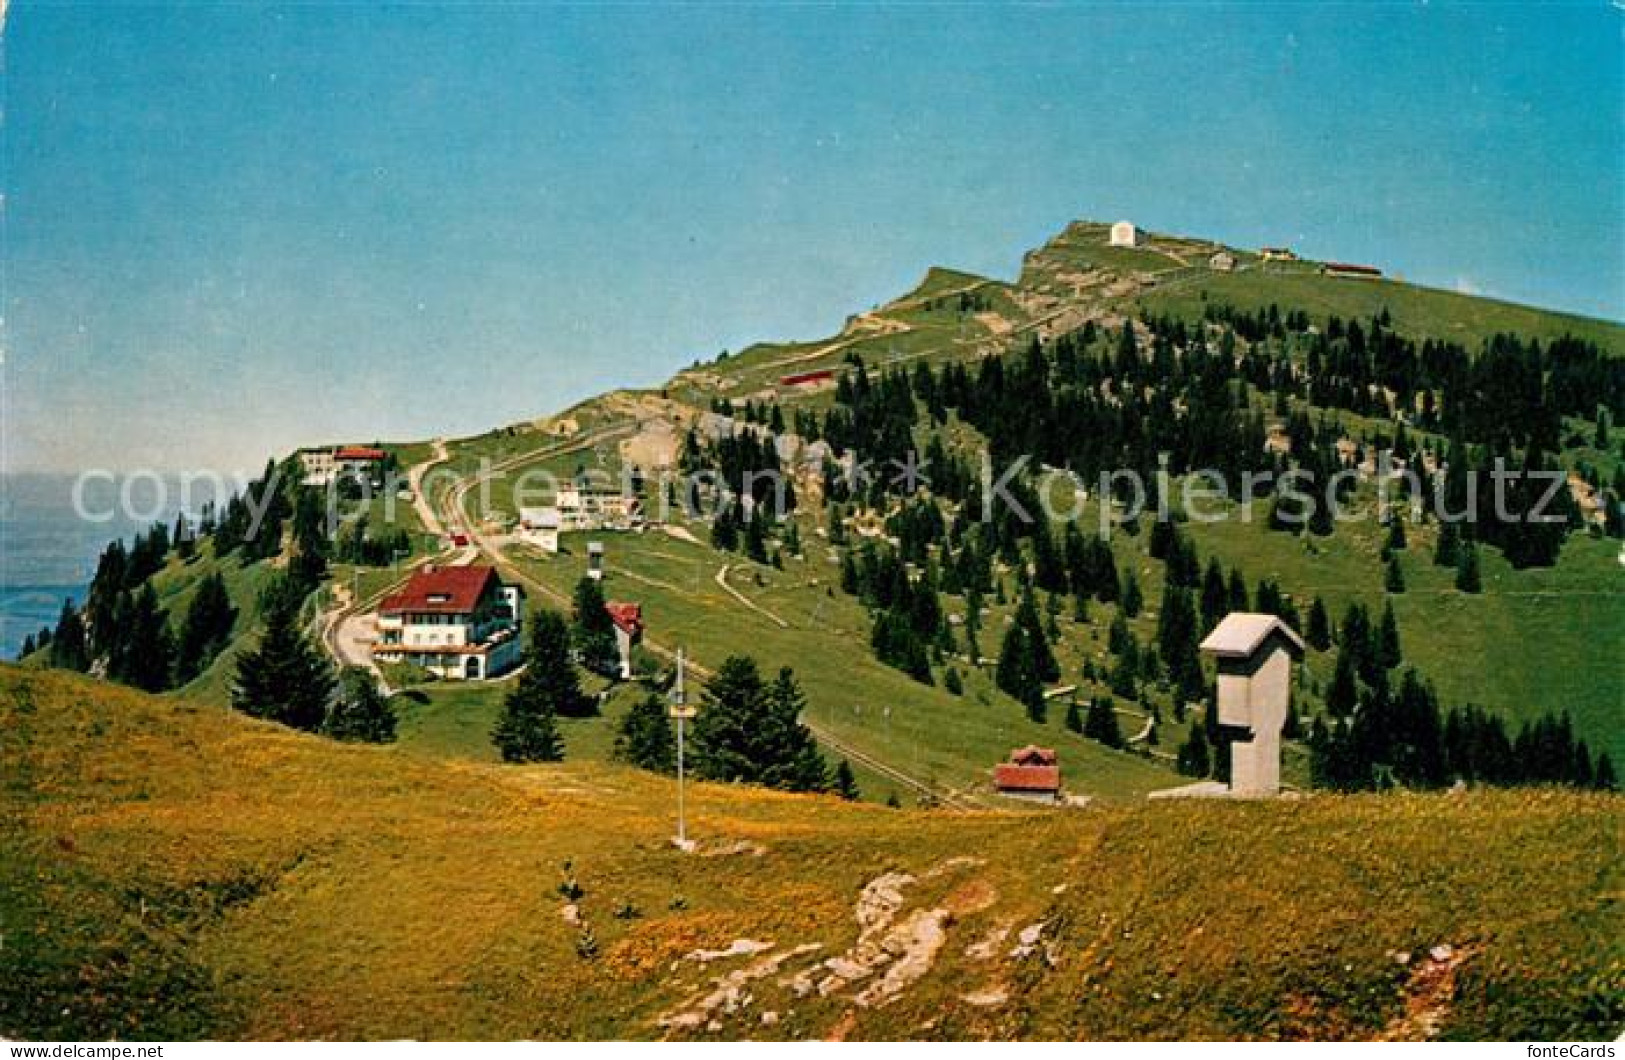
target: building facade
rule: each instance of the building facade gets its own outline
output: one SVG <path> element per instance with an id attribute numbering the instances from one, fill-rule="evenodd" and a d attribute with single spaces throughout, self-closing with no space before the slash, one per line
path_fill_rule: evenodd
<path id="1" fill-rule="evenodd" d="M 472 566 L 428 567 L 415 573 L 403 589 L 381 601 L 377 619 L 378 636 L 373 648 L 375 661 L 411 663 L 447 680 L 486 680 L 517 667 L 522 655 L 521 638 L 523 595 L 519 586 L 504 584 L 491 566 Z"/>

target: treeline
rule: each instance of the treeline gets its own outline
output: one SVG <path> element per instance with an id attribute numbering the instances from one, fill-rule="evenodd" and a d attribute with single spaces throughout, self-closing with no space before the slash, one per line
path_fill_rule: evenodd
<path id="1" fill-rule="evenodd" d="M 1135 471 L 1154 493 L 1161 458 L 1172 477 L 1200 468 L 1220 472 L 1233 499 L 1242 499 L 1243 477 L 1251 475 L 1258 490 L 1282 495 L 1272 525 L 1330 535 L 1336 527 L 1322 496 L 1312 507 L 1278 484 L 1287 471 L 1298 467 L 1322 487 L 1348 462 L 1336 446 L 1344 432 L 1331 416 L 1314 426 L 1294 402 L 1398 421 L 1393 437 L 1380 434 L 1366 447 L 1412 463 L 1424 488 L 1445 493 L 1449 521 L 1477 526 L 1480 540 L 1504 549 L 1514 566 L 1548 565 L 1580 517 L 1565 489 L 1548 506 L 1551 522 L 1530 522 L 1546 494 L 1546 482 L 1527 475 L 1556 471 L 1560 428 L 1565 415 L 1598 420 L 1598 443 L 1607 446 L 1606 423 L 1625 398 L 1625 364 L 1582 340 L 1564 338 L 1546 345 L 1508 335 L 1495 336 L 1475 358 L 1458 345 L 1429 340 L 1419 344 L 1395 331 L 1385 310 L 1363 325 L 1331 318 L 1324 329 L 1311 328 L 1306 314 L 1268 310 L 1260 318 L 1213 308 L 1216 320 L 1194 325 L 1158 316 L 1105 333 L 1091 324 L 1045 343 L 1034 338 L 1020 355 L 985 357 L 978 363 L 871 372 L 851 353 L 827 413 L 796 409 L 791 427 L 806 439 L 821 439 L 873 472 L 855 481 L 832 464 L 826 472 L 826 499 L 882 508 L 917 485 L 886 470 L 922 465 L 937 497 L 978 505 L 977 476 L 963 457 L 949 452 L 932 429 L 922 464 L 915 431 L 943 425 L 951 411 L 986 436 L 996 467 L 1022 456 L 1071 471 L 1087 482 L 1118 469 Z M 1435 461 L 1450 468 L 1438 483 L 1420 471 L 1420 450 L 1407 436 L 1406 421 L 1452 440 Z M 1290 451 L 1271 452 L 1262 408 L 1253 395 L 1273 398 L 1276 416 L 1287 420 Z M 1613 487 L 1603 489 L 1609 533 L 1625 533 L 1621 499 Z M 1499 469 L 1520 474 L 1498 506 L 1491 476 Z M 777 406 L 759 406 L 751 414 L 758 422 L 783 423 Z M 1254 337 L 1243 347 L 1238 332 Z"/>

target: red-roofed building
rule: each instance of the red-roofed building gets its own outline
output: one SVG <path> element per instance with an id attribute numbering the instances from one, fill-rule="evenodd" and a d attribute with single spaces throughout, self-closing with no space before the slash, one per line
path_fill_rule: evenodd
<path id="1" fill-rule="evenodd" d="M 606 603 L 605 607 L 615 627 L 621 679 L 628 680 L 632 675 L 630 654 L 632 646 L 641 640 L 644 624 L 640 603 L 611 601 Z"/>
<path id="2" fill-rule="evenodd" d="M 478 680 L 494 677 L 518 665 L 521 655 L 522 592 L 518 586 L 504 584 L 490 566 L 469 565 L 448 567 L 428 566 L 414 573 L 402 590 L 383 599 L 377 617 L 378 639 L 373 649 L 375 659 L 385 662 L 412 662 L 443 678 Z"/>
<path id="3" fill-rule="evenodd" d="M 1045 801 L 1056 801 L 1060 798 L 1061 782 L 1056 752 L 1052 749 L 1029 745 L 1011 752 L 1008 761 L 995 766 L 994 781 L 996 791 L 1005 796 Z"/>

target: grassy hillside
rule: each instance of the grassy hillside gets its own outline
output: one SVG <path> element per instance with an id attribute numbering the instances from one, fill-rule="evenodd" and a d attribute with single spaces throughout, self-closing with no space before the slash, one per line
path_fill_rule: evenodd
<path id="1" fill-rule="evenodd" d="M 521 768 L 428 759 L 394 748 L 348 748 L 172 698 L 154 698 L 72 677 L 0 667 L 0 923 L 0 1035 L 54 1038 L 627 1037 L 639 1038 L 1412 1037 L 1539 1039 L 1614 1037 L 1625 1022 L 1625 962 L 1620 953 L 1620 798 L 1539 792 L 1314 799 L 1253 805 L 1139 804 L 1042 816 L 901 811 L 728 787 L 697 786 L 691 805 L 699 852 L 684 856 L 670 846 L 671 783 L 600 763 Z M 572 911 L 558 892 L 566 861 L 583 892 Z"/>

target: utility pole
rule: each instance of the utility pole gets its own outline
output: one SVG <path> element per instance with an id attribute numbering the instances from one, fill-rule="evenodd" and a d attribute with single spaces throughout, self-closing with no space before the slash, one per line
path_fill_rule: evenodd
<path id="1" fill-rule="evenodd" d="M 685 777 L 686 767 L 685 759 L 686 743 L 685 723 L 696 715 L 697 711 L 686 703 L 685 680 L 685 649 L 679 646 L 677 653 L 675 682 L 671 694 L 670 715 L 676 720 L 677 760 L 677 833 L 673 844 L 685 852 L 693 851 L 695 844 L 686 835 Z"/>

